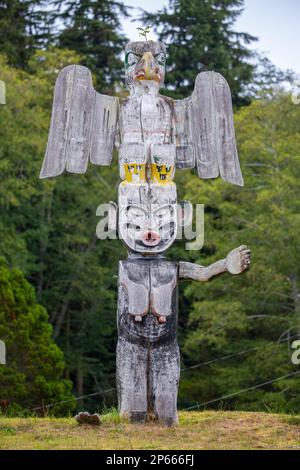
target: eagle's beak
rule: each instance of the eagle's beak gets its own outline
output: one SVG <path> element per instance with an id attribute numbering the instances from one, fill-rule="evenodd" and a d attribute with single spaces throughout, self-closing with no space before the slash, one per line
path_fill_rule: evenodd
<path id="1" fill-rule="evenodd" d="M 137 73 L 136 78 L 138 80 L 154 80 L 158 82 L 160 82 L 160 77 L 158 73 L 158 70 L 156 70 L 155 61 L 154 57 L 152 53 L 148 51 L 149 52 L 144 52 L 144 53 L 141 60 L 141 67 Z"/>
<path id="2" fill-rule="evenodd" d="M 154 58 L 151 52 L 146 52 L 143 54 L 142 61 L 144 62 L 145 78 L 146 80 L 150 80 L 153 79 L 154 71 Z"/>

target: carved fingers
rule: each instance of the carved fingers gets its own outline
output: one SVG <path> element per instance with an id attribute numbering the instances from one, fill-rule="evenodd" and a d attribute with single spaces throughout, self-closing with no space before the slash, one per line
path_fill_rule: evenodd
<path id="1" fill-rule="evenodd" d="M 246 247 L 240 252 L 241 256 L 241 262 L 242 270 L 244 271 L 249 268 L 249 267 L 251 263 L 251 250 Z"/>
<path id="2" fill-rule="evenodd" d="M 249 268 L 251 261 L 251 250 L 245 245 L 243 245 L 233 250 L 227 255 L 226 262 L 226 268 L 228 272 L 235 275 L 240 274 Z"/>

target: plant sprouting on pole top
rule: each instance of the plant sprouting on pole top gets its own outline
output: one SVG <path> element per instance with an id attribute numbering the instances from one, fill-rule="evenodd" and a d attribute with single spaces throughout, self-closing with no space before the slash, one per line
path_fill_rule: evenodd
<path id="1" fill-rule="evenodd" d="M 150 32 L 151 30 L 151 26 L 149 25 L 144 28 L 140 27 L 138 27 L 136 28 L 138 32 L 139 36 L 141 36 L 146 42 L 148 41 L 147 36 Z"/>

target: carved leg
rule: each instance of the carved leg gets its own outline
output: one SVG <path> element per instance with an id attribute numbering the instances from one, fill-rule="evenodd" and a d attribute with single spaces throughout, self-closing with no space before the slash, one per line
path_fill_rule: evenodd
<path id="1" fill-rule="evenodd" d="M 153 347 L 150 352 L 151 370 L 151 380 L 153 407 L 153 411 L 158 421 L 162 422 L 169 426 L 173 426 L 178 424 L 177 408 L 177 397 L 180 372 L 180 354 L 177 342 L 173 342 Z"/>
<path id="2" fill-rule="evenodd" d="M 148 350 L 142 346 L 127 341 L 120 337 L 117 346 L 117 386 L 119 409 L 121 416 L 127 417 L 133 422 L 145 422 L 147 414 L 147 374 Z"/>

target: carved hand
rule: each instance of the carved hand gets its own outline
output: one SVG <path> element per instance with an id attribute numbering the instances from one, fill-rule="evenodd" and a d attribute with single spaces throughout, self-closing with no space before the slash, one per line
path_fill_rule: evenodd
<path id="1" fill-rule="evenodd" d="M 235 275 L 240 274 L 249 268 L 251 260 L 250 261 L 251 251 L 246 245 L 243 245 L 233 250 L 227 255 L 226 260 L 226 268 L 228 272 Z"/>

